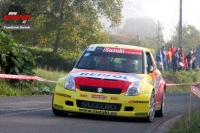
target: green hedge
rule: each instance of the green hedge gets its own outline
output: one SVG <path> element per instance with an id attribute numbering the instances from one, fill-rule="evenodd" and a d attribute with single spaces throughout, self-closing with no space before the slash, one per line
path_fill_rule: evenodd
<path id="1" fill-rule="evenodd" d="M 69 71 L 73 68 L 72 63 L 72 61 L 75 59 L 79 59 L 77 58 L 81 55 L 80 54 L 66 53 L 62 52 L 58 53 L 54 53 L 51 51 L 39 49 L 31 49 L 31 48 L 29 49 L 33 55 L 40 56 L 40 57 L 36 59 L 36 63 L 37 67 L 38 67 L 49 70 L 55 70 L 68 72 Z"/>

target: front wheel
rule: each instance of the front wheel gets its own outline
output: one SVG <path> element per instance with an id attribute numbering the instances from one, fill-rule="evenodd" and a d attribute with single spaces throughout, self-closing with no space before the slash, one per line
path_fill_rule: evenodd
<path id="1" fill-rule="evenodd" d="M 53 110 L 54 115 L 59 116 L 64 116 L 68 114 L 61 111 L 57 110 L 56 109 L 52 107 L 52 112 Z"/>
<path id="2" fill-rule="evenodd" d="M 155 114 L 155 96 L 154 92 L 152 92 L 150 100 L 150 104 L 149 115 L 146 119 L 145 117 L 145 121 L 150 122 L 152 122 L 154 118 Z"/>

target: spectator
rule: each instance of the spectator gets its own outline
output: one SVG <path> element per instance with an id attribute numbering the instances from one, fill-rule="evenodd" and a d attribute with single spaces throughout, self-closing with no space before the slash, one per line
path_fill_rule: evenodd
<path id="1" fill-rule="evenodd" d="M 181 60 L 178 65 L 178 70 L 184 70 L 184 65 L 183 60 Z"/>
<path id="2" fill-rule="evenodd" d="M 190 48 L 189 52 L 193 53 L 194 51 L 193 52 L 193 48 L 194 47 Z"/>
<path id="3" fill-rule="evenodd" d="M 167 66 L 166 53 L 165 46 L 163 46 L 162 49 L 162 55 L 164 68 L 165 71 L 168 69 Z"/>
<path id="4" fill-rule="evenodd" d="M 162 70 L 163 73 L 163 61 L 162 57 L 163 59 L 162 52 L 160 49 L 158 53 L 156 56 L 156 58 L 158 69 Z"/>
<path id="5" fill-rule="evenodd" d="M 174 56 L 172 56 L 172 61 L 173 67 L 172 65 L 173 71 L 174 72 L 176 72 L 177 71 L 179 62 L 177 61 L 179 60 L 178 56 L 178 52 L 175 52 Z"/>
<path id="6" fill-rule="evenodd" d="M 168 48 L 168 50 L 166 54 L 167 66 L 167 70 L 168 72 L 170 68 L 172 68 L 171 64 L 172 66 L 172 55 L 171 48 Z"/>
<path id="7" fill-rule="evenodd" d="M 174 50 L 174 45 L 172 43 L 170 47 L 171 49 L 172 56 L 174 56 L 175 48 Z"/>
<path id="8" fill-rule="evenodd" d="M 174 56 L 175 54 L 175 53 L 177 50 L 176 46 L 174 46 Z"/>
<path id="9" fill-rule="evenodd" d="M 178 49 L 179 62 L 181 62 L 182 59 L 184 54 L 183 53 L 183 48 L 182 47 Z"/>
<path id="10" fill-rule="evenodd" d="M 192 64 L 192 68 L 194 71 L 198 71 L 199 69 L 199 67 L 196 62 L 196 57 L 192 57 L 192 61 L 193 59 Z M 194 55 L 193 54 L 193 56 L 194 56 Z"/>
<path id="11" fill-rule="evenodd" d="M 184 63 L 183 61 L 184 64 L 184 68 L 187 72 L 188 70 L 188 64 L 187 59 L 184 59 Z"/>
<path id="12" fill-rule="evenodd" d="M 191 70 L 192 68 L 192 60 L 193 62 L 192 56 L 193 52 L 191 50 L 188 55 L 186 57 L 188 64 L 188 70 Z"/>

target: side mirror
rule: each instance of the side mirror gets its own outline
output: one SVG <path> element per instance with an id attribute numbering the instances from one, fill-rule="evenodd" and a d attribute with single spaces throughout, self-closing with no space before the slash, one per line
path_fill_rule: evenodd
<path id="1" fill-rule="evenodd" d="M 77 61 L 78 60 L 73 60 L 72 63 L 73 67 L 76 65 Z"/>
<path id="2" fill-rule="evenodd" d="M 149 65 L 148 68 L 148 73 L 150 73 L 154 71 L 154 69 L 152 65 Z"/>

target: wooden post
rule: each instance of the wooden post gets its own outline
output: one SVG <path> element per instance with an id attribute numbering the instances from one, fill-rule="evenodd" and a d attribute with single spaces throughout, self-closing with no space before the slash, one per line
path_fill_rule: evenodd
<path id="1" fill-rule="evenodd" d="M 192 96 L 193 94 L 191 90 L 190 92 L 190 100 L 189 105 L 188 118 L 188 122 L 187 129 L 189 129 L 190 125 L 190 120 L 191 108 L 192 100 Z"/>

